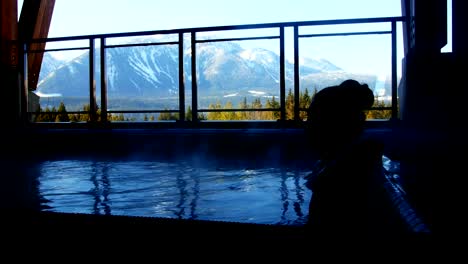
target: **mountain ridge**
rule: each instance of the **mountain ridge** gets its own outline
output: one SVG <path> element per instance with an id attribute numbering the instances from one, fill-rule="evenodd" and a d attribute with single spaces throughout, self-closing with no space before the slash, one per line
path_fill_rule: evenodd
<path id="1" fill-rule="evenodd" d="M 199 96 L 222 96 L 236 94 L 241 96 L 247 92 L 254 90 L 270 95 L 279 96 L 279 82 L 280 78 L 279 55 L 269 50 L 262 48 L 245 48 L 234 42 L 205 42 L 197 44 L 197 84 Z M 164 97 L 177 95 L 179 90 L 178 45 L 156 45 L 106 49 L 107 92 L 109 97 Z M 65 97 L 89 95 L 89 54 L 86 52 L 76 58 L 71 60 L 60 66 L 46 53 L 40 76 L 40 82 L 36 90 L 42 94 L 60 94 Z M 301 89 L 320 89 L 327 86 L 336 84 L 346 79 L 352 78 L 368 83 L 371 89 L 377 78 L 373 75 L 358 75 L 346 72 L 326 59 L 301 58 L 300 71 L 300 83 Z M 191 92 L 191 56 L 190 47 L 185 46 L 183 54 L 186 94 L 190 96 Z M 285 72 L 286 89 L 293 89 L 294 66 L 290 61 L 285 61 Z M 100 84 L 100 65 L 95 65 L 95 73 L 97 88 Z M 96 62 L 100 62 L 99 52 L 96 52 Z M 97 89 L 98 95 L 101 89 Z"/>

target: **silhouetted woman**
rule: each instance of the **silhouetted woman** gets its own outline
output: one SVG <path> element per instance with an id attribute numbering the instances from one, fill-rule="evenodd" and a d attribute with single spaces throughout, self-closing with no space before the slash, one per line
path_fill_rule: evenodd
<path id="1" fill-rule="evenodd" d="M 372 90 L 365 84 L 361 84 L 354 80 L 347 80 L 338 85 L 325 88 L 319 91 L 314 97 L 308 109 L 308 116 L 306 132 L 314 150 L 318 151 L 320 159 L 312 173 L 307 176 L 306 186 L 312 190 L 312 197 L 309 208 L 309 218 L 308 227 L 312 234 L 328 238 L 345 237 L 355 238 L 359 236 L 379 235 L 386 225 L 383 221 L 390 221 L 381 208 L 387 206 L 380 203 L 384 200 L 382 191 L 379 184 L 382 167 L 383 144 L 376 140 L 364 136 L 365 110 L 371 108 L 375 99 Z"/>

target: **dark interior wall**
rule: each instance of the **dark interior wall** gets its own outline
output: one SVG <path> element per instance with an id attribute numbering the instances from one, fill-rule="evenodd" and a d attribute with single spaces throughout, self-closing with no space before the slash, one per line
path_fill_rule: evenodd
<path id="1" fill-rule="evenodd" d="M 429 1 L 415 0 L 404 1 L 404 11 L 407 18 L 405 42 L 407 43 L 407 48 L 403 62 L 403 79 L 404 83 L 400 88 L 401 119 L 407 124 L 413 126 L 428 126 L 436 113 L 428 113 L 428 106 L 432 105 L 437 97 L 438 99 L 437 90 L 438 76 L 436 73 L 444 69 L 442 63 L 442 57 L 440 50 L 447 42 L 446 34 L 447 32 L 446 0 L 433 0 Z M 434 77 L 429 81 L 427 76 Z"/>
<path id="2" fill-rule="evenodd" d="M 453 53 L 460 57 L 464 58 L 465 62 L 468 55 L 468 38 L 467 34 L 468 26 L 467 28 L 468 22 L 468 18 L 467 14 L 468 8 L 468 2 L 464 0 L 452 0 L 452 39 L 453 43 L 452 47 Z"/>
<path id="3" fill-rule="evenodd" d="M 412 0 L 408 6 L 412 8 L 409 13 L 414 32 L 407 35 L 409 48 L 404 59 L 404 82 L 400 89 L 400 101 L 402 125 L 405 128 L 400 136 L 399 145 L 403 148 L 404 159 L 401 170 L 407 182 L 407 189 L 418 207 L 434 226 L 434 231 L 449 236 L 458 232 L 464 224 L 458 209 L 462 200 L 457 186 L 462 180 L 460 172 L 465 170 L 464 165 L 468 157 L 468 145 L 466 124 L 468 113 L 466 103 L 468 92 L 464 72 L 467 68 L 466 43 L 467 5 L 465 0 L 452 0 L 452 52 L 442 54 L 440 50 L 445 44 L 447 33 L 446 0 Z"/>
<path id="4" fill-rule="evenodd" d="M 423 129 L 429 129 L 442 130 L 459 127 L 468 112 L 464 106 L 464 99 L 468 94 L 460 69 L 466 69 L 466 58 L 463 54 L 466 47 L 465 35 L 460 32 L 464 26 L 459 24 L 466 18 L 466 2 L 453 0 L 453 37 L 452 42 L 453 52 L 442 53 L 441 49 L 447 44 L 447 0 L 424 1 L 420 0 L 411 0 L 409 5 L 412 9 L 406 13 L 410 15 L 410 20 L 412 30 L 406 35 L 409 48 L 404 59 L 404 83 L 400 88 L 400 96 L 401 116 L 404 124 L 413 127 L 419 127 Z"/>

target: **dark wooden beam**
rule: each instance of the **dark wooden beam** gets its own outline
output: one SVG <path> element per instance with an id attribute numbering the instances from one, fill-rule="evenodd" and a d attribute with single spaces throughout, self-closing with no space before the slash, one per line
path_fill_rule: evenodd
<path id="1" fill-rule="evenodd" d="M 21 121 L 20 117 L 22 104 L 21 103 L 22 97 L 19 80 L 20 80 L 19 71 L 19 48 L 17 44 L 18 34 L 17 13 L 18 15 L 17 0 L 0 0 L 0 26 L 1 36 L 0 47 L 1 71 L 0 85 L 2 92 L 2 96 L 4 104 L 3 108 L 5 111 L 0 127 L 4 131 L 8 131 Z"/>
<path id="2" fill-rule="evenodd" d="M 19 38 L 26 41 L 33 39 L 40 38 L 47 38 L 49 30 L 55 3 L 55 0 L 24 0 L 19 22 Z M 28 86 L 30 90 L 36 89 L 42 62 L 43 56 L 42 52 L 28 54 Z M 41 50 L 45 48 L 45 43 L 33 43 L 29 48 L 33 50 Z"/>
<path id="3" fill-rule="evenodd" d="M 17 46 L 15 42 L 18 37 L 17 12 L 17 0 L 0 0 L 0 10 L 1 20 L 0 24 L 1 30 L 1 44 L 0 42 L 1 54 L 0 52 L 2 66 L 12 67 L 11 66 L 16 68 L 18 64 L 18 53 Z"/>

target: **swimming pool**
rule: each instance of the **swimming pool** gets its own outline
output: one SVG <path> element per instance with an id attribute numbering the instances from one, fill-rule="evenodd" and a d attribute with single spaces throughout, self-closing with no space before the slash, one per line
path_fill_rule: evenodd
<path id="1" fill-rule="evenodd" d="M 169 219 L 184 219 L 294 226 L 305 224 L 312 192 L 305 187 L 304 176 L 311 172 L 317 157 L 313 150 L 307 147 L 307 142 L 301 132 L 296 130 L 247 130 L 203 131 L 169 130 L 165 131 L 103 131 L 74 131 L 64 134 L 58 132 L 34 133 L 25 144 L 31 152 L 29 161 L 17 157 L 8 163 L 9 155 L 4 162 L 10 181 L 2 186 L 13 186 L 6 189 L 4 207 L 31 208 L 49 212 L 76 213 L 91 215 L 139 216 Z M 406 196 L 400 187 L 398 162 L 383 157 L 383 164 L 389 172 L 387 182 L 395 183 L 385 188 L 394 201 L 400 200 L 393 197 Z M 393 201 L 397 208 L 404 208 Z"/>
<path id="2" fill-rule="evenodd" d="M 95 157 L 46 160 L 38 163 L 37 169 L 38 193 L 43 211 L 100 215 L 134 216 L 247 223 L 302 226 L 307 222 L 308 208 L 312 193 L 305 185 L 304 177 L 310 172 L 310 168 L 299 166 L 289 166 L 279 163 L 275 166 L 256 165 L 255 161 L 243 160 L 239 157 L 235 162 L 221 156 L 211 162 L 209 157 L 186 156 L 182 159 L 150 159 L 150 157 L 130 156 L 123 158 L 102 158 Z M 398 183 L 399 179 L 399 163 L 383 155 L 382 160 L 391 182 L 395 183 L 392 188 L 401 187 Z"/>
<path id="3" fill-rule="evenodd" d="M 267 224 L 292 225 L 303 225 L 306 221 L 311 192 L 304 185 L 304 176 L 310 171 L 296 167 L 253 166 L 254 163 L 224 162 L 218 158 L 215 163 L 194 158 L 176 161 L 139 159 L 96 159 L 60 159 L 43 161 L 38 166 L 38 190 L 42 202 L 41 207 L 46 211 L 76 213 L 155 217 Z"/>
<path id="4" fill-rule="evenodd" d="M 3 168 L 0 203 L 8 223 L 22 223 L 34 227 L 42 223 L 46 227 L 82 224 L 101 227 L 114 223 L 127 223 L 134 226 L 150 227 L 156 233 L 167 233 L 170 238 L 175 230 L 178 234 L 203 235 L 216 232 L 244 235 L 254 233 L 260 236 L 288 237 L 293 239 L 304 234 L 302 226 L 306 223 L 309 202 L 313 195 L 305 186 L 304 176 L 313 170 L 317 155 L 308 146 L 303 134 L 296 130 L 249 130 L 204 130 L 110 131 L 106 130 L 86 131 L 39 131 L 27 135 L 20 145 L 3 152 L 0 164 Z M 396 225 L 382 225 L 383 237 L 393 233 L 397 237 L 415 233 L 431 233 L 424 221 L 412 206 L 401 180 L 409 178 L 400 178 L 400 162 L 383 156 L 382 160 L 385 171 L 379 189 L 386 194 L 385 211 L 394 216 Z M 144 223 L 158 223 L 157 227 Z M 123 217 L 105 217 L 110 215 Z"/>

